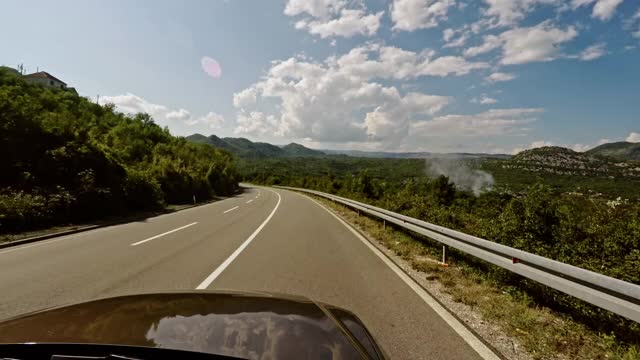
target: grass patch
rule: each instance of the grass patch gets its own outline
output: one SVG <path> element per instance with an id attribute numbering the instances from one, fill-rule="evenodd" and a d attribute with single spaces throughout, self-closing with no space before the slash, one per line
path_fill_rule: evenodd
<path id="1" fill-rule="evenodd" d="M 538 304 L 523 291 L 516 287 L 500 283 L 494 279 L 483 276 L 484 269 L 481 263 L 474 261 L 467 263 L 457 260 L 448 267 L 441 266 L 438 262 L 441 256 L 441 244 L 416 234 L 415 236 L 392 226 L 384 226 L 382 221 L 359 215 L 355 212 L 343 206 L 323 199 L 317 198 L 358 228 L 366 232 L 371 239 L 380 243 L 408 262 L 414 269 L 424 273 L 427 280 L 439 282 L 443 287 L 443 291 L 451 296 L 453 300 L 470 306 L 481 315 L 484 320 L 497 325 L 508 335 L 518 340 L 534 359 L 616 359 L 625 360 L 640 359 L 640 344 L 622 342 L 614 333 L 608 334 L 596 333 L 585 325 L 575 321 L 568 315 Z"/>

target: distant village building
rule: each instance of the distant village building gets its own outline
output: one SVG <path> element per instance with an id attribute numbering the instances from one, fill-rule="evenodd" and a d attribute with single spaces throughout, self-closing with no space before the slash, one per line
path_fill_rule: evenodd
<path id="1" fill-rule="evenodd" d="M 65 89 L 67 85 L 66 83 L 58 79 L 52 75 L 44 71 L 37 72 L 23 76 L 26 81 L 33 84 L 38 84 L 43 86 L 57 88 L 61 89 Z"/>
<path id="2" fill-rule="evenodd" d="M 56 88 L 68 91 L 78 95 L 76 89 L 72 87 L 67 87 L 66 83 L 50 74 L 44 71 L 41 71 L 34 73 L 22 76 L 26 81 L 30 83 L 52 88 Z"/>

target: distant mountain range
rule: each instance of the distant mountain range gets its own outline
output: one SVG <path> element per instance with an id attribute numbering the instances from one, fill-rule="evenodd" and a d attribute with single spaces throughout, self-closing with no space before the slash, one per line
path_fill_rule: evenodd
<path id="1" fill-rule="evenodd" d="M 199 134 L 195 134 L 185 137 L 189 141 L 208 144 L 225 149 L 240 157 L 260 158 L 265 157 L 307 157 L 344 156 L 374 158 L 429 159 L 433 158 L 450 159 L 511 159 L 515 162 L 528 162 L 532 160 L 536 162 L 554 161 L 560 158 L 565 162 L 578 163 L 602 162 L 599 158 L 604 157 L 613 161 L 640 160 L 640 143 L 619 142 L 603 144 L 584 153 L 576 152 L 562 147 L 546 147 L 524 151 L 514 156 L 506 154 L 466 153 L 399 152 L 364 151 L 352 150 L 331 150 L 327 149 L 319 150 L 311 149 L 296 143 L 280 146 L 262 142 L 254 142 L 244 138 L 235 138 L 229 137 L 221 138 L 215 135 L 206 136 Z"/>
<path id="2" fill-rule="evenodd" d="M 502 159 L 508 159 L 512 155 L 502 154 L 468 153 L 441 153 L 419 152 L 386 152 L 347 150 L 315 150 L 296 143 L 280 146 L 262 142 L 253 142 L 245 138 L 235 138 L 229 137 L 221 138 L 215 135 L 206 136 L 201 134 L 194 134 L 186 137 L 189 141 L 208 144 L 225 149 L 238 156 L 255 158 L 264 157 L 305 157 L 338 156 L 344 156 L 374 158 L 419 158 L 479 159 L 485 158 Z"/>
<path id="3" fill-rule="evenodd" d="M 220 138 L 214 135 L 206 136 L 199 134 L 194 134 L 185 138 L 191 142 L 206 143 L 227 150 L 240 157 L 258 158 L 263 157 L 316 157 L 327 156 L 324 152 L 307 148 L 300 144 L 292 143 L 282 146 L 278 146 L 262 142 L 253 142 L 245 138 L 232 138 L 230 137 Z"/>

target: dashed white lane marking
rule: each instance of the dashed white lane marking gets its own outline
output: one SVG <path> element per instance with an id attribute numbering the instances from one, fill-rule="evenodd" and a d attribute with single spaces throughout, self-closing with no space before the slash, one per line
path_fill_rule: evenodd
<path id="1" fill-rule="evenodd" d="M 197 222 L 195 222 L 190 224 L 171 230 L 166 232 L 149 238 L 144 240 L 133 243 L 129 246 L 136 246 L 155 239 L 170 234 L 197 224 Z"/>
<path id="2" fill-rule="evenodd" d="M 223 213 L 227 213 L 232 211 L 240 207 L 238 206 L 236 206 L 234 207 L 223 212 Z"/>

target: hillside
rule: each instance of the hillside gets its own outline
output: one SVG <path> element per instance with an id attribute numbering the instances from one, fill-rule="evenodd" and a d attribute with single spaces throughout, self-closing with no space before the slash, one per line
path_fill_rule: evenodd
<path id="1" fill-rule="evenodd" d="M 587 154 L 592 155 L 607 156 L 619 160 L 640 160 L 640 143 L 620 142 L 615 142 L 613 143 L 609 143 L 598 146 L 586 152 Z"/>
<path id="2" fill-rule="evenodd" d="M 220 138 L 215 135 L 206 136 L 199 134 L 194 134 L 185 138 L 189 141 L 209 144 L 219 148 L 225 149 L 240 157 L 251 158 L 278 157 L 314 157 L 325 156 L 326 154 L 320 151 L 307 148 L 299 144 L 291 143 L 282 147 L 262 142 L 253 142 L 245 138 L 232 138 L 230 137 Z"/>
<path id="3" fill-rule="evenodd" d="M 127 115 L 116 111 L 113 106 L 101 106 L 65 90 L 27 83 L 16 71 L 0 68 L 0 170 L 0 234 L 30 230 L 63 224 L 91 221 L 109 216 L 122 216 L 141 211 L 162 209 L 168 204 L 191 204 L 195 198 L 201 201 L 232 194 L 237 188 L 235 165 L 229 152 L 185 141 L 159 126 L 146 114 Z"/>
<path id="4" fill-rule="evenodd" d="M 533 172 L 543 172 L 561 175 L 574 175 L 607 177 L 612 178 L 619 177 L 640 178 L 640 164 L 632 162 L 618 161 L 586 153 L 576 152 L 572 150 L 560 147 L 543 147 L 539 148 L 522 151 L 503 164 L 503 168 L 521 169 Z"/>
<path id="5" fill-rule="evenodd" d="M 559 147 L 543 147 L 520 152 L 508 160 L 488 160 L 482 163 L 481 168 L 494 176 L 496 181 L 498 190 L 505 191 L 520 191 L 540 180 L 561 192 L 584 193 L 598 194 L 607 197 L 619 197 L 637 199 L 640 186 L 640 161 L 619 161 L 612 158 L 598 156 L 588 153 L 582 153 Z"/>

